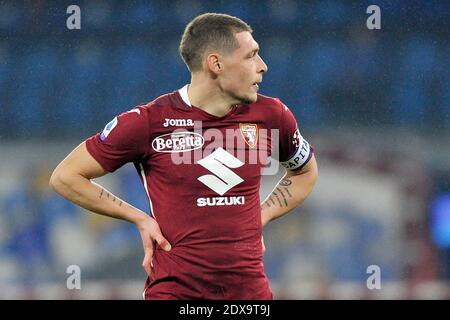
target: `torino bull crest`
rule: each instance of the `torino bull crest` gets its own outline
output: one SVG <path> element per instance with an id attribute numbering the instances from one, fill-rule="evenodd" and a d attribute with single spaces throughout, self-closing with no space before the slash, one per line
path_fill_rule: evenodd
<path id="1" fill-rule="evenodd" d="M 246 124 L 240 123 L 239 125 L 241 134 L 244 140 L 250 148 L 254 148 L 256 146 L 258 138 L 258 126 L 255 124 Z"/>

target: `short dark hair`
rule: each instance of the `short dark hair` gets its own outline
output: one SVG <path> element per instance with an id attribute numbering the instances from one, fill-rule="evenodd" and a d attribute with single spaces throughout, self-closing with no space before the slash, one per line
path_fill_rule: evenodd
<path id="1" fill-rule="evenodd" d="M 247 23 L 236 17 L 225 14 L 213 13 L 205 13 L 194 18 L 186 27 L 181 40 L 179 48 L 180 55 L 191 72 L 202 70 L 202 61 L 204 53 L 208 49 L 217 50 L 222 53 L 229 53 L 238 48 L 238 44 L 234 36 L 234 33 L 245 31 L 252 32 L 252 28 Z"/>

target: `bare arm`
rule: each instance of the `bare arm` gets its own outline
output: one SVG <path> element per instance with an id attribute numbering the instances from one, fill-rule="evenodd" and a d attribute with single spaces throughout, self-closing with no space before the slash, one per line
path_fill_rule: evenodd
<path id="1" fill-rule="evenodd" d="M 96 183 L 90 180 L 102 176 L 108 173 L 101 166 L 90 154 L 87 150 L 85 143 L 83 142 L 70 153 L 55 169 L 50 179 L 50 186 L 58 193 L 65 198 L 86 209 L 99 214 L 114 218 L 125 220 L 135 224 L 140 232 L 143 242 L 146 255 L 144 259 L 143 266 L 150 275 L 150 264 L 153 253 L 155 240 L 164 250 L 170 250 L 170 244 L 163 236 L 158 225 L 155 220 L 142 211 L 127 203 Z"/>
<path id="2" fill-rule="evenodd" d="M 52 175 L 50 181 L 50 186 L 58 193 L 67 199 L 84 208 L 93 212 L 107 216 L 128 221 L 136 224 L 140 220 L 145 219 L 146 214 L 115 196 L 104 188 L 89 180 L 103 176 L 108 173 L 100 165 L 88 152 L 84 142 L 77 147 L 57 166 Z"/>
<path id="3" fill-rule="evenodd" d="M 263 226 L 269 222 L 278 218 L 288 213 L 303 202 L 311 192 L 314 186 L 318 176 L 318 170 L 316 160 L 313 153 L 312 157 L 306 165 L 300 171 L 291 171 L 287 170 L 287 173 L 263 203 L 261 207 L 261 217 Z"/>

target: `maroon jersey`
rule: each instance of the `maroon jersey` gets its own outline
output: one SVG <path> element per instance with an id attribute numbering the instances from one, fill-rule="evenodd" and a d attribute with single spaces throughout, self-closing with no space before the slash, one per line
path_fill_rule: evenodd
<path id="1" fill-rule="evenodd" d="M 149 199 L 152 214 L 173 249 L 168 253 L 157 246 L 153 259 L 155 278 L 147 278 L 144 294 L 145 299 L 272 299 L 272 294 L 262 264 L 260 189 L 261 170 L 266 166 L 269 156 L 277 156 L 286 169 L 299 170 L 311 159 L 312 149 L 300 134 L 294 116 L 280 100 L 260 95 L 255 103 L 234 106 L 228 114 L 222 117 L 214 116 L 190 104 L 186 86 L 179 90 L 165 95 L 145 105 L 139 106 L 114 118 L 101 132 L 86 141 L 87 150 L 107 171 L 112 172 L 128 162 L 133 162 L 143 183 Z"/>

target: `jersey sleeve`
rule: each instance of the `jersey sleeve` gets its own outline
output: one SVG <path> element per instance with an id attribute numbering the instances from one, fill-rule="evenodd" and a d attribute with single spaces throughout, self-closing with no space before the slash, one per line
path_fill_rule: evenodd
<path id="1" fill-rule="evenodd" d="M 107 171 L 112 172 L 129 162 L 137 162 L 148 155 L 149 128 L 147 110 L 141 106 L 117 116 L 107 124 L 102 131 L 91 137 L 86 140 L 86 146 L 88 151 L 99 163 Z"/>
<path id="2" fill-rule="evenodd" d="M 281 105 L 282 109 L 280 128 L 280 144 L 279 142 L 280 150 L 279 162 L 288 170 L 299 170 L 305 166 L 311 158 L 314 152 L 313 148 L 301 134 L 299 130 L 297 122 L 293 114 L 288 107 L 278 100 Z"/>

